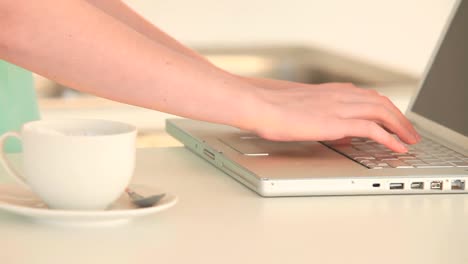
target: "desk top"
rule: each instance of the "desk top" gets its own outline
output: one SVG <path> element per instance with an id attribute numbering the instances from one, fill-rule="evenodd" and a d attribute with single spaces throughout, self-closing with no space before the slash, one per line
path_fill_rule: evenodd
<path id="1" fill-rule="evenodd" d="M 318 197 L 262 198 L 187 150 L 178 148 L 141 149 L 137 150 L 136 182 L 157 185 L 179 196 L 178 205 L 164 212 L 135 220 L 123 226 L 91 228 L 61 227 L 36 223 L 25 218 L 0 211 L 0 263 L 174 263 L 348 263 L 464 263 L 468 262 L 468 195 L 437 195 Z M 4 172 L 0 171 L 0 178 L 6 179 Z"/>

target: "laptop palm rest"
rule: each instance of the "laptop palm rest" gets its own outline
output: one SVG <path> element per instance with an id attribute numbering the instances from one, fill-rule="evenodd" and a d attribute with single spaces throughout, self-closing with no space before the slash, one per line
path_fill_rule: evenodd
<path id="1" fill-rule="evenodd" d="M 311 157 L 319 155 L 324 156 L 324 150 L 328 148 L 317 142 L 313 142 L 309 141 L 305 142 L 280 142 L 267 140 L 254 135 L 247 134 L 243 135 L 236 134 L 217 139 L 234 150 L 246 156 L 280 156 L 299 157 L 297 156 L 306 157 Z"/>

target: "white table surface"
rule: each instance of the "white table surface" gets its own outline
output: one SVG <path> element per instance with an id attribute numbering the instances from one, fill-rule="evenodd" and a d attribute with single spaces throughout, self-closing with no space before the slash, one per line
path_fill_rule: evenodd
<path id="1" fill-rule="evenodd" d="M 329 197 L 262 198 L 220 171 L 182 147 L 170 148 L 139 149 L 137 153 L 137 165 L 134 181 L 160 186 L 180 197 L 177 205 L 167 211 L 135 220 L 126 225 L 115 227 L 63 227 L 36 223 L 25 218 L 0 211 L 0 264 L 31 263 L 254 263 L 451 263 L 468 263 L 468 195 L 430 195 Z M 0 176 L 5 181 L 5 174 L 1 169 Z"/>

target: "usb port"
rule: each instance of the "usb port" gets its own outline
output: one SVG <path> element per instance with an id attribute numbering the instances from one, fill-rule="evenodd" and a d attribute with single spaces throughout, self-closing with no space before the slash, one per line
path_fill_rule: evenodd
<path id="1" fill-rule="evenodd" d="M 411 189 L 424 189 L 424 182 L 412 182 L 411 185 Z"/>
<path id="2" fill-rule="evenodd" d="M 393 190 L 400 189 L 404 189 L 404 183 L 390 183 L 390 189 Z"/>
<path id="3" fill-rule="evenodd" d="M 443 182 L 441 181 L 432 181 L 431 184 L 431 189 L 434 190 L 442 190 L 443 188 Z"/>
<path id="4" fill-rule="evenodd" d="M 452 180 L 451 183 L 451 189 L 454 190 L 465 190 L 465 180 Z"/>

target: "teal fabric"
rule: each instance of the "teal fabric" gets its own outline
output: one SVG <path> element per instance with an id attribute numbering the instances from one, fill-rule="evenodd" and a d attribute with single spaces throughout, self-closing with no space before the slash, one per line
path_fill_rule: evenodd
<path id="1" fill-rule="evenodd" d="M 39 114 L 33 80 L 32 73 L 24 69 L 1 60 L 0 61 L 0 134 L 13 130 L 19 131 L 22 125 L 26 122 L 39 119 Z M 8 152 L 17 152 L 21 151 L 21 145 L 16 139 L 12 138 L 6 142 L 5 149 Z"/>

